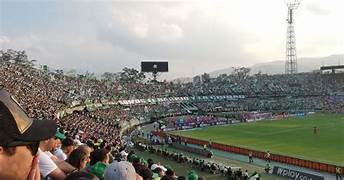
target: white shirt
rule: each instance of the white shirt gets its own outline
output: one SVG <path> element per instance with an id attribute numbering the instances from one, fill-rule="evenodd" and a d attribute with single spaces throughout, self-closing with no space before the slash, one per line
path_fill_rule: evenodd
<path id="1" fill-rule="evenodd" d="M 57 169 L 57 166 L 49 156 L 39 148 L 38 153 L 39 151 L 39 162 L 40 172 L 43 177 L 46 177 L 52 172 L 56 169 Z"/>
<path id="2" fill-rule="evenodd" d="M 59 148 L 55 150 L 54 155 L 60 160 L 65 161 L 67 159 L 67 155 L 65 154 L 61 148 Z"/>
<path id="3" fill-rule="evenodd" d="M 159 168 L 163 170 L 163 171 L 167 171 L 167 170 L 164 166 L 156 164 L 154 164 L 151 166 L 151 170 L 156 170 L 154 169 Z"/>
<path id="4" fill-rule="evenodd" d="M 45 151 L 44 153 L 48 155 L 49 158 L 52 158 L 54 155 L 49 151 Z"/>

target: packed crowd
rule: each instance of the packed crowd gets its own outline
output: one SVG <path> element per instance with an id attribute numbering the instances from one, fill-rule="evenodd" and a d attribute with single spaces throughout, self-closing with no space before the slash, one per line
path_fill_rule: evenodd
<path id="1" fill-rule="evenodd" d="M 152 84 L 143 82 L 129 83 L 115 81 L 111 82 L 103 80 L 89 79 L 81 75 L 74 77 L 68 76 L 60 72 L 48 72 L 25 65 L 6 62 L 1 62 L 2 65 L 0 71 L 2 77 L 0 84 L 4 86 L 19 99 L 20 103 L 25 106 L 31 117 L 47 117 L 52 118 L 56 111 L 65 107 L 75 106 L 91 102 L 95 103 L 123 99 L 166 97 L 194 96 L 209 95 L 245 95 L 246 100 L 228 101 L 230 100 L 216 101 L 211 99 L 206 102 L 194 100 L 192 103 L 200 110 L 207 112 L 222 110 L 223 111 L 252 111 L 259 110 L 263 111 L 274 110 L 286 110 L 290 109 L 297 110 L 337 110 L 342 108 L 343 100 L 337 102 L 336 108 L 330 107 L 326 97 L 330 96 L 339 95 L 343 96 L 344 73 L 334 74 L 307 73 L 292 75 L 260 75 L 249 76 L 245 79 L 239 81 L 233 75 L 221 76 L 202 82 L 183 83 L 163 82 L 156 84 Z M 163 114 L 167 114 L 176 109 L 174 113 L 184 113 L 185 108 L 181 107 L 172 103 L 159 103 L 153 108 L 147 107 L 151 113 L 158 112 Z M 33 100 L 39 96 L 39 101 Z M 15 84 L 21 84 L 19 87 Z"/>
<path id="2" fill-rule="evenodd" d="M 102 109 L 97 109 L 93 111 L 88 111 L 89 116 L 95 119 L 105 121 L 109 121 L 120 120 L 118 119 L 124 120 L 128 118 L 129 118 L 129 112 L 122 108 L 117 106 L 112 106 L 111 108 L 109 107 Z"/>
<path id="3" fill-rule="evenodd" d="M 230 123 L 230 120 L 225 118 L 222 118 L 211 115 L 199 116 L 195 116 L 189 115 L 189 116 L 169 117 L 164 119 L 164 120 L 161 124 L 160 122 L 160 127 L 162 127 L 162 129 L 187 129 L 192 128 L 209 126 L 222 124 L 226 124 Z"/>
<path id="4" fill-rule="evenodd" d="M 34 117 L 42 119 L 45 118 L 52 119 L 54 115 L 55 111 L 64 107 L 67 105 L 63 98 L 64 93 L 62 89 L 58 87 L 58 85 L 50 81 L 47 81 L 45 77 L 42 72 L 32 68 L 22 67 L 14 64 L 10 64 L 6 63 L 1 65 L 0 70 L 0 85 L 3 86 L 17 98 L 27 112 L 30 117 Z"/>
<path id="5" fill-rule="evenodd" d="M 79 137 L 82 142 L 86 142 L 90 138 L 94 140 L 96 139 L 100 139 L 104 142 L 106 142 L 114 147 L 121 144 L 120 137 L 120 126 L 118 122 L 114 121 L 99 119 L 95 119 L 90 117 L 87 112 L 83 112 L 79 113 L 75 113 L 62 119 L 59 123 L 59 127 L 69 133 L 71 137 Z"/>
<path id="6" fill-rule="evenodd" d="M 75 132 L 73 128 L 69 129 L 58 129 L 55 120 L 42 120 L 32 119 L 27 116 L 23 110 L 11 96 L 8 92 L 2 89 L 0 92 L 0 116 L 2 123 L 0 123 L 0 159 L 0 179 L 28 179 L 32 180 L 47 179 L 62 179 L 73 180 L 77 179 L 90 180 L 104 179 L 109 180 L 117 179 L 122 180 L 166 180 L 187 179 L 184 177 L 177 177 L 172 168 L 166 169 L 159 163 L 155 163 L 150 159 L 147 164 L 141 163 L 139 159 L 131 154 L 128 160 L 128 155 L 125 144 L 114 146 L 105 140 L 95 137 L 89 137 L 87 140 L 73 134 Z M 190 172 L 188 180 L 198 180 L 198 175 Z M 82 122 L 79 117 L 75 117 L 75 124 Z M 90 125 L 89 128 L 99 128 L 100 132 L 106 132 L 101 128 Z M 88 121 L 86 126 L 92 123 Z M 107 135 L 99 134 L 103 137 Z"/>

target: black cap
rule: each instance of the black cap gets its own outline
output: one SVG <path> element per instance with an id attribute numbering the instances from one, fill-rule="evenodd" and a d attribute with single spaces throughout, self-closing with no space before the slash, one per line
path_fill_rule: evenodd
<path id="1" fill-rule="evenodd" d="M 55 121 L 51 120 L 38 120 L 29 118 L 17 101 L 5 90 L 0 88 L 0 145 L 5 147 L 9 147 L 22 145 L 29 144 L 33 142 L 36 142 L 54 137 L 56 130 L 57 126 Z"/>

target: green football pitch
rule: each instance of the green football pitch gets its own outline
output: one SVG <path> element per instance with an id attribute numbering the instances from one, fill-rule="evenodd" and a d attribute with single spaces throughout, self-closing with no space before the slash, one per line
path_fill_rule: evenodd
<path id="1" fill-rule="evenodd" d="M 216 142 L 241 147 L 262 151 L 267 151 L 268 149 L 271 153 L 290 156 L 310 160 L 342 166 L 344 166 L 344 115 L 336 114 L 315 114 L 302 117 L 295 117 L 272 121 L 270 120 L 257 122 L 245 123 L 223 126 L 214 126 L 205 128 L 171 132 L 174 134 L 199 139 Z M 317 134 L 312 133 L 315 126 L 317 127 Z"/>

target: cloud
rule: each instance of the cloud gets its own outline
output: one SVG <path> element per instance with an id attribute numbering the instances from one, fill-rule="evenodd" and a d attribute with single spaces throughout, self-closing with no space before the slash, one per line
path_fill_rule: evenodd
<path id="1" fill-rule="evenodd" d="M 9 37 L 5 36 L 0 36 L 0 45 L 6 44 L 10 42 L 10 41 Z M 0 47 L 2 47 L 1 45 Z"/>
<path id="2" fill-rule="evenodd" d="M 308 11 L 309 10 L 312 13 L 316 15 L 329 15 L 331 12 L 331 10 L 315 2 L 311 2 L 309 3 L 308 3 L 306 7 Z"/>
<path id="3" fill-rule="evenodd" d="M 179 61 L 187 59 L 192 60 L 196 63 L 198 61 L 204 61 L 216 63 L 223 63 L 227 61 L 239 59 L 245 61 L 245 56 L 242 50 L 242 45 L 246 40 L 241 33 L 224 24 L 216 24 L 217 18 L 208 14 L 214 10 L 197 3 L 195 4 L 181 4 L 177 3 L 167 7 L 165 3 L 150 3 L 133 6 L 129 3 L 125 4 L 114 4 L 109 10 L 109 19 L 99 26 L 98 33 L 100 39 L 109 42 L 115 46 L 119 46 L 131 52 L 134 52 L 148 58 L 167 59 L 171 61 Z"/>
<path id="4" fill-rule="evenodd" d="M 46 64 L 54 69 L 64 69 L 68 70 L 72 69 L 76 69 L 85 73 L 86 70 L 98 73 L 107 72 L 119 72 L 125 65 L 133 67 L 133 63 L 129 64 L 125 61 L 129 59 L 135 59 L 138 55 L 126 52 L 124 49 L 113 47 L 111 44 L 102 42 L 95 39 L 79 39 L 67 34 L 48 33 L 44 34 L 39 34 L 25 37 L 13 38 L 9 39 L 10 41 L 0 43 L 1 48 L 5 49 L 9 48 L 26 50 L 31 59 L 37 59 L 39 64 Z M 117 64 L 123 64 L 120 66 Z"/>
<path id="5" fill-rule="evenodd" d="M 141 60 L 148 60 L 161 59 L 168 60 L 170 64 L 170 72 L 163 77 L 170 79 L 182 76 L 189 76 L 233 66 L 251 65 L 262 61 L 284 58 L 285 44 L 285 25 L 286 9 L 284 2 L 272 0 L 256 1 L 244 0 L 240 1 L 220 0 L 190 0 L 166 1 L 156 0 L 114 1 L 110 0 L 98 1 L 81 0 L 63 1 L 49 1 L 42 3 L 33 0 L 26 3 L 16 3 L 8 2 L 4 5 L 0 20 L 4 20 L 3 29 L 0 33 L 0 42 L 1 48 L 26 49 L 31 58 L 37 59 L 39 63 L 58 68 L 87 70 L 99 73 L 106 71 L 116 72 L 125 67 L 139 68 Z M 337 6 L 327 4 L 336 4 L 334 0 L 330 3 L 325 3 L 321 0 L 313 0 L 304 6 L 309 10 L 303 12 L 301 3 L 296 23 L 298 55 L 303 56 L 313 54 L 315 49 L 318 55 L 326 55 L 335 47 L 340 45 L 338 38 L 343 37 L 343 26 L 335 28 L 342 16 L 342 10 Z M 331 21 L 327 16 L 320 16 L 314 17 L 314 12 L 326 14 L 326 10 L 330 10 Z M 40 12 L 29 18 L 22 18 L 24 14 L 36 14 L 33 12 Z M 322 44 L 312 43 L 313 39 L 316 43 L 323 39 Z M 11 19 L 3 17 L 11 15 Z M 324 24 L 319 27 L 319 21 Z M 321 48 L 326 44 L 326 48 Z"/>

